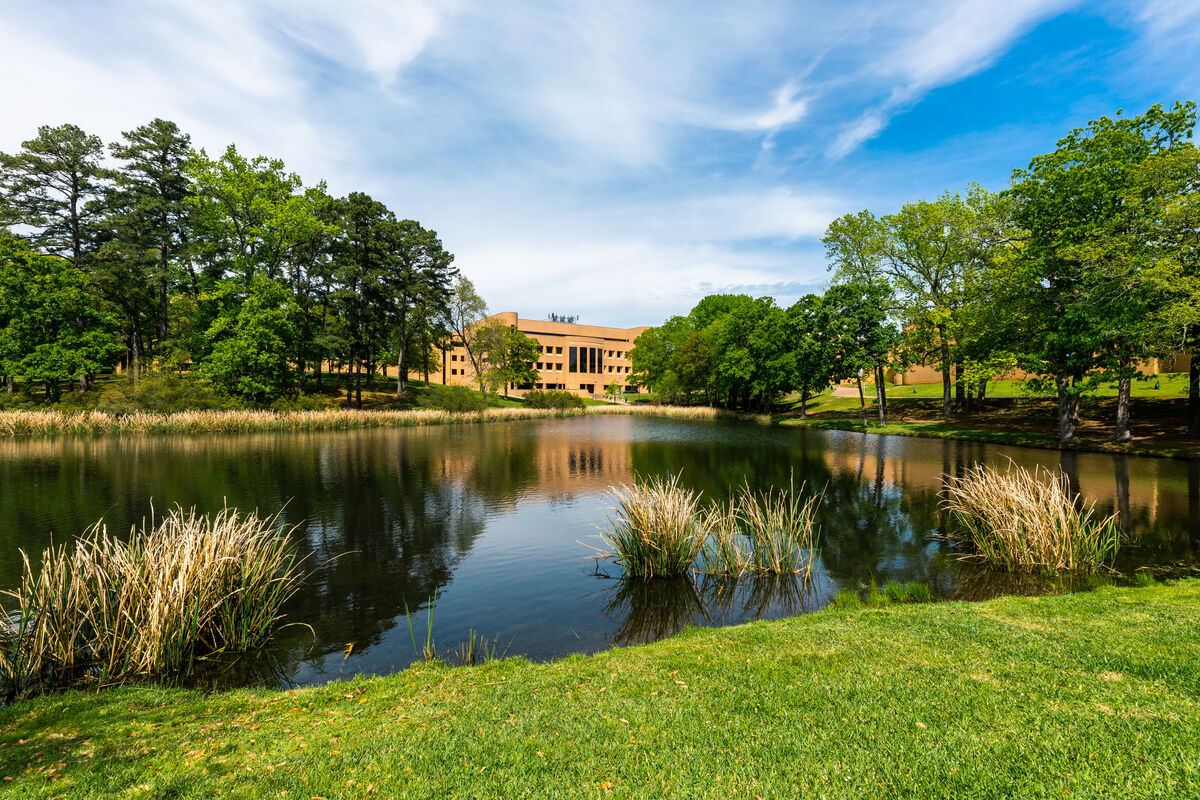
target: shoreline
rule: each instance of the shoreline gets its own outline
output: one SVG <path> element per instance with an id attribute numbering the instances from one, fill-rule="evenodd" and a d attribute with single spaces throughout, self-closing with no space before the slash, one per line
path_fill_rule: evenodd
<path id="1" fill-rule="evenodd" d="M 472 424 L 532 419 L 553 419 L 593 415 L 658 416 L 664 418 L 743 421 L 772 426 L 987 443 L 1038 449 L 1200 461 L 1200 445 L 1161 445 L 1144 442 L 1117 443 L 1085 440 L 1073 445 L 1060 445 L 1055 435 L 1024 431 L 972 428 L 944 422 L 891 422 L 882 428 L 862 425 L 858 420 L 842 417 L 799 417 L 793 414 L 758 415 L 701 406 L 674 406 L 615 404 L 574 409 L 492 408 L 479 412 L 450 412 L 431 409 L 389 410 L 336 409 L 309 411 L 189 411 L 169 413 L 139 412 L 122 416 L 105 412 L 19 411 L 0 412 L 0 438 L 10 439 L 63 436 L 82 436 L 327 431 L 454 424 Z"/>
<path id="2" fill-rule="evenodd" d="M 692 629 L 658 642 L 536 664 L 516 658 L 468 668 L 425 663 L 394 674 L 294 689 L 242 689 L 213 693 L 148 685 L 47 695 L 0 709 L 0 794 L 69 798 L 139 792 L 152 796 L 498 796 L 815 796 L 1000 797 L 1020 795 L 1191 796 L 1200 790 L 1200 665 L 1191 656 L 1200 644 L 1194 619 L 1200 604 L 1200 579 L 1140 587 L 1108 587 L 1080 594 L 819 611 L 790 618 L 717 629 Z"/>

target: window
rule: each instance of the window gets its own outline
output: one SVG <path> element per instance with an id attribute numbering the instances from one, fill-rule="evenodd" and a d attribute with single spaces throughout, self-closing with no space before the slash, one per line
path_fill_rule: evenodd
<path id="1" fill-rule="evenodd" d="M 578 354 L 577 352 L 578 348 L 574 347 L 569 347 L 569 371 L 573 373 L 578 372 Z"/>
<path id="2" fill-rule="evenodd" d="M 562 355 L 563 353 L 563 348 L 560 346 L 556 348 L 556 354 L 558 355 Z"/>
<path id="3" fill-rule="evenodd" d="M 536 369 L 540 371 L 543 367 L 543 363 L 541 362 L 537 362 L 536 365 Z"/>

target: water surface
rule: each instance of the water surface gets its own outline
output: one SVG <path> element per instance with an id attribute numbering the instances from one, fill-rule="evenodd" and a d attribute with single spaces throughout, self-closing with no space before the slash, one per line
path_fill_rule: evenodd
<path id="1" fill-rule="evenodd" d="M 438 650 L 450 656 L 473 628 L 511 654 L 541 659 L 661 638 L 689 625 L 719 625 L 804 612 L 825 605 L 840 588 L 890 580 L 928 582 L 938 596 L 976 598 L 1003 592 L 1055 589 L 970 567 L 937 538 L 948 522 L 937 501 L 944 473 L 959 473 L 976 462 L 1062 468 L 1086 499 L 1105 513 L 1117 512 L 1131 537 L 1117 566 L 1126 572 L 1146 564 L 1161 570 L 1194 570 L 1200 548 L 1200 463 L 1004 447 L 984 444 L 636 417 L 594 417 L 386 430 L 128 438 L 66 438 L 0 441 L 0 588 L 12 588 L 19 579 L 18 547 L 31 551 L 76 535 L 101 518 L 114 533 L 173 503 L 210 512 L 228 505 L 280 514 L 292 526 L 316 571 L 286 611 L 312 627 L 285 630 L 266 658 L 238 665 L 223 680 L 275 684 L 316 683 L 360 673 L 383 674 L 403 667 L 415 657 L 404 609 L 413 610 L 418 644 L 422 643 L 430 598 L 437 594 L 434 628 Z M 676 474 L 688 485 L 720 498 L 744 481 L 761 488 L 804 482 L 825 489 L 818 574 L 809 585 L 791 579 L 624 581 L 615 567 L 587 558 L 607 511 L 606 489 L 640 475 Z"/>

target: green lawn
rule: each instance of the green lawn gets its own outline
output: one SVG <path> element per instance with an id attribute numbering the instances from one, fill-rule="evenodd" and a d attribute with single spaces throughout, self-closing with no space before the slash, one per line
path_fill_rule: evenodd
<path id="1" fill-rule="evenodd" d="M 1067 596 L 824 611 L 783 621 L 690 632 L 663 642 L 539 665 L 513 660 L 476 668 L 421 666 L 394 676 L 295 691 L 241 691 L 211 695 L 153 687 L 63 694 L 0 709 L 0 792 L 16 797 L 532 797 L 699 797 L 1180 798 L 1200 794 L 1200 580 L 1141 588 L 1111 588 Z"/>
<path id="2" fill-rule="evenodd" d="M 1188 373 L 1166 373 L 1143 380 L 1134 380 L 1131 385 L 1131 395 L 1137 397 L 1186 397 L 1188 393 Z M 1042 392 L 1031 392 L 1024 381 L 1015 380 L 989 381 L 987 388 L 987 398 L 1052 398 L 1056 395 L 1053 386 Z M 887 385 L 888 397 L 942 398 L 942 383 L 936 383 L 901 386 Z M 1118 385 L 1114 382 L 1100 386 L 1090 394 L 1100 397 L 1117 397 Z M 864 391 L 874 395 L 874 385 L 864 385 Z M 1161 386 L 1158 390 L 1154 388 L 1156 382 Z"/>

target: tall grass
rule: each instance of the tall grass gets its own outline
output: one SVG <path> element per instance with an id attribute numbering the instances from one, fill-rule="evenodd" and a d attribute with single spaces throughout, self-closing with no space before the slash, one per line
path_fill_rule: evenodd
<path id="1" fill-rule="evenodd" d="M 1066 474 L 1055 474 L 1041 467 L 1032 472 L 1010 463 L 1005 471 L 979 464 L 960 477 L 948 476 L 943 503 L 953 514 L 958 524 L 948 537 L 972 548 L 975 556 L 993 566 L 1015 571 L 1040 572 L 1076 571 L 1090 573 L 1111 562 L 1120 547 L 1122 535 L 1116 514 L 1100 519 L 1095 512 L 1094 504 L 1084 506 L 1072 492 Z"/>
<path id="2" fill-rule="evenodd" d="M 616 503 L 612 510 L 616 513 L 601 530 L 604 542 L 611 549 L 603 552 L 621 565 L 629 575 L 646 578 L 680 576 L 690 571 L 707 538 L 707 530 L 701 507 L 701 495 L 680 486 L 677 474 L 668 479 L 654 477 L 641 484 L 622 485 L 609 490 Z"/>
<path id="3" fill-rule="evenodd" d="M 712 574 L 739 576 L 750 573 L 811 575 L 815 564 L 814 553 L 820 535 L 815 516 L 822 500 L 820 495 L 804 496 L 804 486 L 754 493 L 747 484 L 735 494 L 727 505 L 704 507 L 701 494 L 679 486 L 679 475 L 668 478 L 654 477 L 640 484 L 619 486 L 609 490 L 616 499 L 615 514 L 601 530 L 606 549 L 600 549 L 600 557 L 606 557 L 621 565 L 628 575 L 646 578 L 684 575 L 696 571 Z"/>
<path id="4" fill-rule="evenodd" d="M 819 527 L 815 518 L 822 500 L 821 494 L 805 494 L 806 484 L 802 483 L 798 490 L 793 486 L 786 490 L 773 488 L 755 493 L 746 483 L 731 499 L 728 505 L 715 507 L 708 514 L 709 539 L 704 551 L 703 571 L 717 574 L 740 575 L 748 573 L 811 575 L 815 562 L 814 554 L 819 541 Z"/>
<path id="5" fill-rule="evenodd" d="M 272 431 L 317 431 L 391 427 L 411 427 L 428 425 L 567 417 L 588 414 L 658 416 L 685 419 L 749 419 L 769 423 L 768 417 L 756 417 L 705 407 L 689 407 L 612 405 L 608 406 L 590 406 L 585 409 L 558 409 L 507 407 L 463 412 L 434 409 L 395 410 L 363 410 L 329 409 L 291 411 L 239 410 L 209 410 L 172 413 L 137 412 L 122 414 L 94 411 L 75 412 L 54 410 L 36 411 L 0 411 L 0 437 L 61 435 L 234 433 Z"/>
<path id="6" fill-rule="evenodd" d="M 111 536 L 100 522 L 76 541 L 73 548 L 54 546 L 45 550 L 37 570 L 23 551 L 24 569 L 20 588 L 3 593 L 9 602 L 0 614 L 0 681 L 9 696 L 42 686 L 89 680 L 109 683 L 140 675 L 155 676 L 186 672 L 198 658 L 224 652 L 243 652 L 265 644 L 282 619 L 280 609 L 305 578 L 288 533 L 279 528 L 277 517 L 261 518 L 229 508 L 211 517 L 177 508 L 160 521 L 133 528 L 127 541 Z"/>

